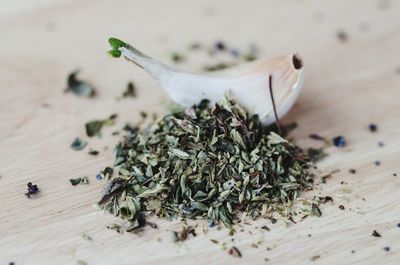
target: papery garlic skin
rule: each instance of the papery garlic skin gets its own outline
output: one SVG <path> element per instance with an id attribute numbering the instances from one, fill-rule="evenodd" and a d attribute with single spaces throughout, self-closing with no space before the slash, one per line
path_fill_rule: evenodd
<path id="1" fill-rule="evenodd" d="M 251 113 L 258 114 L 264 124 L 268 125 L 274 123 L 275 119 L 268 81 L 270 74 L 273 78 L 273 91 L 278 117 L 283 117 L 290 109 L 294 104 L 299 94 L 303 84 L 303 66 L 299 58 L 295 55 L 291 54 L 272 60 L 268 60 L 262 59 L 240 65 L 236 67 L 207 74 L 195 74 L 174 69 L 162 63 L 143 54 L 127 44 L 127 47 L 118 48 L 123 56 L 141 67 L 156 79 L 169 95 L 174 102 L 188 107 L 197 104 L 202 99 L 209 99 L 212 105 L 222 99 L 227 91 L 245 108 Z"/>

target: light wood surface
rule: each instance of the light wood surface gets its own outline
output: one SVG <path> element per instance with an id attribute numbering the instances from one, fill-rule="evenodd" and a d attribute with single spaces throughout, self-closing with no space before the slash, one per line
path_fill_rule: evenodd
<path id="1" fill-rule="evenodd" d="M 0 265 L 13 261 L 16 265 L 39 264 L 76 264 L 79 259 L 90 265 L 113 264 L 289 264 L 400 264 L 400 177 L 400 157 L 400 73 L 395 73 L 400 66 L 400 3 L 393 1 L 344 0 L 340 1 L 186 1 L 76 0 L 54 1 L 20 1 L 6 1 L 0 5 L 0 239 Z M 328 148 L 330 156 L 319 165 L 322 170 L 341 169 L 328 182 L 314 192 L 334 197 L 334 204 L 322 206 L 323 217 L 308 218 L 297 224 L 286 227 L 282 222 L 272 225 L 263 219 L 236 235 L 235 245 L 242 251 L 243 258 L 232 257 L 208 240 L 214 239 L 231 244 L 226 230 L 211 229 L 206 236 L 202 233 L 182 244 L 173 244 L 168 229 L 180 228 L 176 223 L 153 219 L 160 225 L 158 230 L 148 228 L 141 234 L 119 234 L 104 227 L 115 219 L 91 207 L 97 201 L 103 182 L 95 180 L 95 174 L 105 166 L 112 164 L 112 148 L 120 136 L 111 136 L 111 132 L 119 128 L 127 121 L 137 121 L 140 110 L 160 112 L 160 102 L 167 97 L 154 81 L 138 68 L 121 60 L 113 60 L 105 55 L 109 35 L 129 41 L 155 57 L 168 61 L 168 52 L 185 50 L 192 41 L 211 43 L 219 39 L 238 47 L 246 47 L 250 43 L 256 43 L 267 58 L 296 51 L 304 58 L 306 69 L 305 86 L 296 105 L 284 121 L 298 121 L 299 128 L 292 133 L 302 146 L 316 145 L 306 138 L 309 133 L 318 133 L 329 138 L 343 134 L 348 142 L 347 148 Z M 104 130 L 102 139 L 90 139 L 89 146 L 102 151 L 98 157 L 90 157 L 86 151 L 72 151 L 69 146 L 76 136 L 85 138 L 84 123 L 91 119 L 104 118 L 113 113 L 119 113 L 118 124 Z M 78 67 L 82 76 L 97 86 L 100 95 L 95 99 L 86 99 L 63 93 L 67 74 Z M 116 101 L 128 80 L 134 80 L 138 87 L 138 98 Z M 30 180 L 40 187 L 40 194 L 31 199 L 25 198 L 26 184 Z M 71 187 L 68 178 L 89 175 L 91 185 Z M 348 41 L 338 41 L 336 34 L 340 29 L 348 33 Z M 373 121 L 380 127 L 377 133 L 368 132 L 367 125 Z M 200 69 L 197 59 L 182 65 L 190 69 Z M 265 223 L 272 228 L 270 232 L 260 231 L 257 227 Z M 260 237 L 265 242 L 252 249 L 251 244 Z M 81 237 L 85 232 L 94 239 L 88 242 Z M 373 229 L 381 233 L 381 238 L 371 237 Z M 348 174 L 350 168 L 357 169 L 357 174 Z M 374 160 L 381 160 L 381 166 L 374 166 Z M 352 189 L 352 193 L 345 193 L 343 188 Z M 339 210 L 338 205 L 344 205 L 346 210 Z M 377 147 L 380 140 L 385 147 Z M 389 253 L 382 249 L 390 246 Z M 311 260 L 317 254 L 320 258 Z"/>

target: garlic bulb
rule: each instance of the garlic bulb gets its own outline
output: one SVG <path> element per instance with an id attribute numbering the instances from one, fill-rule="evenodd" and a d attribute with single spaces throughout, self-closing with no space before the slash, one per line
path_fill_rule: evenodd
<path id="1" fill-rule="evenodd" d="M 122 55 L 128 60 L 133 62 L 141 67 L 157 80 L 169 95 L 173 101 L 184 106 L 191 106 L 198 103 L 202 99 L 208 99 L 213 104 L 223 98 L 225 93 L 228 92 L 245 108 L 250 112 L 259 115 L 260 119 L 267 125 L 275 122 L 274 112 L 268 82 L 269 76 L 273 76 L 273 94 L 278 117 L 281 117 L 287 113 L 293 105 L 298 96 L 302 86 L 303 80 L 303 66 L 301 61 L 297 55 L 291 54 L 272 60 L 261 59 L 251 62 L 242 64 L 228 69 L 206 74 L 196 74 L 174 69 L 142 53 L 131 46 L 115 38 L 110 38 L 109 42 L 113 49 L 108 53 L 114 57 L 119 57 Z"/>

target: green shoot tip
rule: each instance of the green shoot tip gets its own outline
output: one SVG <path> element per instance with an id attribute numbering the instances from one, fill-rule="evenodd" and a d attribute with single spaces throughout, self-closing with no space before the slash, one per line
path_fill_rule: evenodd
<path id="1" fill-rule="evenodd" d="M 121 55 L 121 51 L 118 49 L 122 47 L 127 47 L 127 44 L 119 39 L 113 38 L 112 37 L 108 39 L 108 41 L 112 49 L 109 51 L 108 52 L 109 55 L 115 58 L 119 58 Z"/>

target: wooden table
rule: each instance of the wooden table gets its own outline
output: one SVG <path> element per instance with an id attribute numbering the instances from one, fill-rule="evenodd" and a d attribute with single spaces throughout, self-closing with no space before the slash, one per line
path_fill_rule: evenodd
<path id="1" fill-rule="evenodd" d="M 5 2 L 0 9 L 0 94 L 0 265 L 13 261 L 16 265 L 39 264 L 76 264 L 79 259 L 90 265 L 115 264 L 301 264 L 400 264 L 400 176 L 394 177 L 394 173 L 400 174 L 400 4 L 396 1 L 368 1 L 364 0 L 342 1 L 197 1 L 65 0 L 56 2 L 48 0 L 35 1 L 28 5 L 22 0 Z M 237 47 L 245 47 L 256 42 L 266 58 L 297 51 L 304 58 L 306 69 L 305 86 L 297 103 L 285 120 L 298 122 L 299 128 L 292 133 L 302 146 L 316 144 L 307 139 L 310 132 L 330 137 L 344 135 L 349 145 L 341 149 L 332 147 L 327 150 L 330 156 L 319 165 L 323 170 L 340 169 L 317 193 L 333 196 L 335 204 L 322 206 L 323 216 L 308 218 L 297 224 L 286 227 L 282 222 L 272 225 L 261 219 L 237 234 L 235 244 L 242 252 L 243 258 L 234 258 L 208 239 L 231 242 L 225 230 L 212 229 L 205 235 L 199 230 L 199 236 L 181 244 L 174 244 L 170 239 L 170 229 L 180 228 L 178 222 L 156 221 L 160 227 L 156 230 L 149 228 L 140 234 L 117 233 L 104 227 L 115 219 L 91 206 L 98 200 L 103 182 L 95 180 L 95 174 L 105 166 L 112 164 L 112 148 L 120 136 L 110 135 L 127 121 L 137 121 L 140 110 L 160 112 L 159 104 L 166 96 L 152 79 L 139 69 L 121 60 L 113 60 L 105 55 L 109 35 L 119 37 L 132 43 L 157 58 L 167 61 L 169 52 L 186 50 L 189 44 L 196 41 L 210 44 L 219 39 Z M 76 136 L 85 138 L 84 125 L 88 120 L 106 117 L 113 113 L 119 113 L 118 124 L 103 131 L 103 138 L 89 139 L 89 146 L 102 152 L 96 157 L 88 156 L 87 150 L 78 152 L 71 149 L 70 144 Z M 97 86 L 100 94 L 94 100 L 63 93 L 67 74 L 77 68 L 82 69 L 80 75 Z M 138 88 L 138 98 L 115 101 L 129 80 L 134 80 Z M 31 199 L 25 198 L 26 184 L 30 180 L 40 187 L 40 194 Z M 72 187 L 68 179 L 84 175 L 89 176 L 90 184 Z M 199 60 L 194 59 L 181 66 L 188 69 L 199 69 Z M 367 128 L 370 123 L 378 124 L 378 131 L 372 134 Z M 272 227 L 268 233 L 254 228 L 264 224 Z M 339 40 L 336 34 L 341 31 L 346 32 L 347 40 Z M 253 249 L 251 244 L 260 238 L 264 242 Z M 377 230 L 383 237 L 371 237 L 373 230 Z M 94 240 L 88 241 L 81 237 L 85 232 Z M 350 167 L 356 169 L 356 174 L 349 174 Z M 373 165 L 376 160 L 382 161 L 380 166 Z"/>

